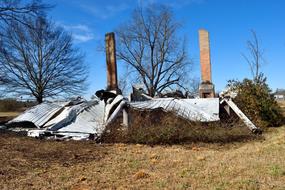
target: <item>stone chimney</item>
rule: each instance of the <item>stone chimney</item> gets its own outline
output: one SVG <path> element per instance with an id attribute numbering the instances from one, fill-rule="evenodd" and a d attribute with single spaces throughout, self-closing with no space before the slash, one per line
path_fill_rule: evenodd
<path id="1" fill-rule="evenodd" d="M 199 36 L 200 56 L 201 76 L 202 81 L 199 87 L 199 90 L 200 98 L 212 98 L 215 96 L 214 89 L 214 85 L 212 84 L 211 69 L 210 50 L 209 35 L 208 31 L 202 29 L 200 30 L 199 31 Z"/>
<path id="2" fill-rule="evenodd" d="M 105 36 L 106 54 L 107 72 L 107 90 L 111 91 L 112 90 L 117 92 L 118 90 L 117 70 L 116 57 L 116 50 L 115 39 L 115 35 L 112 31 L 112 33 L 107 33 Z"/>

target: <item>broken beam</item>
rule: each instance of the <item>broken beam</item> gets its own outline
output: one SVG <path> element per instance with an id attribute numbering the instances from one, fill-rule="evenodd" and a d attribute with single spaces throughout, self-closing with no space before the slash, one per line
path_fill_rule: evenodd
<path id="1" fill-rule="evenodd" d="M 221 104 L 224 102 L 231 108 L 244 123 L 253 133 L 257 134 L 261 134 L 262 132 L 262 130 L 254 125 L 251 121 L 237 106 L 231 99 L 224 98 L 221 102 Z"/>

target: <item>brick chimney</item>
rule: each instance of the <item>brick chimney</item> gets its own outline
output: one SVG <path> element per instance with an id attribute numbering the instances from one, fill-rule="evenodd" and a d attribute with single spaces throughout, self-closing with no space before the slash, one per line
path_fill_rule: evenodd
<path id="1" fill-rule="evenodd" d="M 107 72 L 107 90 L 113 90 L 117 92 L 118 90 L 117 70 L 116 58 L 115 35 L 113 32 L 111 33 L 107 33 L 105 36 L 106 54 Z"/>
<path id="2" fill-rule="evenodd" d="M 199 31 L 199 37 L 200 55 L 201 75 L 202 82 L 201 83 L 199 87 L 199 90 L 200 98 L 212 98 L 215 96 L 214 89 L 214 85 L 212 84 L 211 69 L 210 50 L 209 35 L 208 31 L 202 29 L 200 30 Z"/>

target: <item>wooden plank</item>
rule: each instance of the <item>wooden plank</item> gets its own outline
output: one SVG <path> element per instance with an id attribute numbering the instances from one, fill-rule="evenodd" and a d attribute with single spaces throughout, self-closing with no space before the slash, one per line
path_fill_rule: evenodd
<path id="1" fill-rule="evenodd" d="M 262 130 L 254 125 L 251 121 L 237 106 L 231 99 L 225 99 L 227 98 L 223 99 L 223 102 L 226 102 L 227 104 L 237 115 L 244 123 L 253 133 L 257 133 L 258 134 L 262 133 Z"/>
<path id="2" fill-rule="evenodd" d="M 124 108 L 123 111 L 123 125 L 126 127 L 130 126 L 129 125 L 128 120 L 129 122 L 128 117 L 128 112 L 126 108 Z"/>

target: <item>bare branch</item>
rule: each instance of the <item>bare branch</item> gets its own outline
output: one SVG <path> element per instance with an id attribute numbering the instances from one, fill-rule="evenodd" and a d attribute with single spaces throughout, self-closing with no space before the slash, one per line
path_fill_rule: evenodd
<path id="1" fill-rule="evenodd" d="M 183 86 L 181 78 L 189 76 L 189 72 L 186 76 L 184 71 L 188 71 L 191 63 L 188 59 L 184 46 L 184 40 L 178 39 L 177 34 L 180 24 L 175 21 L 171 12 L 168 8 L 160 6 L 153 6 L 145 9 L 139 8 L 135 10 L 130 21 L 118 28 L 117 33 L 119 41 L 117 49 L 117 54 L 118 58 L 124 61 L 128 65 L 132 67 L 135 72 L 134 77 L 138 77 L 147 90 L 149 96 L 154 96 L 168 88 L 174 85 Z"/>
<path id="2" fill-rule="evenodd" d="M 87 75 L 87 70 L 83 63 L 84 56 L 77 49 L 73 47 L 71 35 L 67 33 L 61 28 L 57 27 L 44 17 L 30 17 L 24 21 L 29 25 L 23 25 L 15 21 L 14 23 L 7 28 L 5 37 L 0 44 L 0 83 L 6 87 L 7 93 L 18 93 L 24 95 L 31 95 L 35 97 L 39 103 L 43 101 L 43 99 L 58 96 L 76 95 L 81 94 L 85 88 L 84 82 L 85 82 Z"/>
<path id="3" fill-rule="evenodd" d="M 262 66 L 265 62 L 264 57 L 264 53 L 260 46 L 260 41 L 257 36 L 256 32 L 253 30 L 251 30 L 252 38 L 252 39 L 247 41 L 247 48 L 249 52 L 248 55 L 242 54 L 242 55 L 246 61 L 250 68 L 251 73 L 254 81 L 258 83 L 261 80 L 263 75 L 261 71 L 260 70 Z"/>

